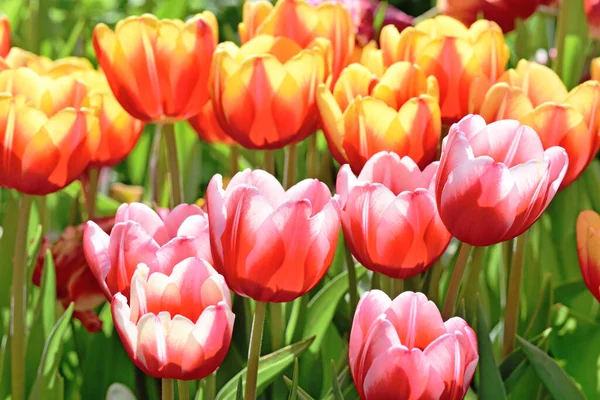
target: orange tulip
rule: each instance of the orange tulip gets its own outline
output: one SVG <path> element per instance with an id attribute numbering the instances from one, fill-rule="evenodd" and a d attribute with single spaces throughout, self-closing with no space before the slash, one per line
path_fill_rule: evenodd
<path id="1" fill-rule="evenodd" d="M 505 119 L 516 119 L 534 129 L 540 138 L 545 149 L 555 146 L 561 146 L 567 151 L 569 158 L 569 167 L 560 188 L 566 187 L 578 177 L 591 161 L 600 146 L 600 82 L 588 81 L 568 92 L 558 75 L 546 66 L 525 60 L 521 60 L 515 69 L 508 70 L 499 78 L 499 82 L 493 85 L 487 91 L 477 92 L 472 90 L 470 102 L 470 112 L 479 114 L 489 123 Z"/>
<path id="2" fill-rule="evenodd" d="M 423 70 L 416 65 L 406 62 L 400 62 L 390 66 L 380 79 L 374 75 L 365 67 L 359 64 L 352 64 L 343 71 L 332 92 L 323 84 L 319 85 L 317 93 L 317 102 L 321 116 L 323 129 L 333 155 L 340 164 L 349 163 L 355 173 L 359 172 L 370 157 L 381 151 L 392 151 L 401 156 L 410 156 L 422 169 L 435 159 L 441 131 L 441 116 L 437 98 L 438 90 L 436 79 L 432 77 L 427 78 Z"/>
<path id="3" fill-rule="evenodd" d="M 0 93 L 0 166 L 0 186 L 15 189 L 24 193 L 36 195 L 43 195 L 62 189 L 81 175 L 97 150 L 100 139 L 98 121 L 90 110 L 84 108 L 80 109 L 66 108 L 49 117 L 28 102 L 21 96 L 14 96 L 7 93 Z"/>
<path id="4" fill-rule="evenodd" d="M 585 283 L 588 288 L 595 298 L 600 302 L 600 215 L 594 211 L 590 210 L 585 210 L 580 213 L 577 220 L 576 231 L 577 246 L 580 269 Z"/>
<path id="5" fill-rule="evenodd" d="M 149 14 L 127 18 L 118 22 L 114 32 L 101 23 L 94 29 L 93 42 L 98 60 L 118 101 L 129 114 L 142 121 L 162 123 L 184 120 L 198 114 L 208 99 L 207 81 L 209 74 L 209 67 L 218 38 L 217 20 L 212 13 L 206 11 L 185 22 L 178 20 L 160 20 Z"/>
<path id="6" fill-rule="evenodd" d="M 11 34 L 10 23 L 6 17 L 0 17 L 0 57 L 5 57 L 8 53 L 10 49 L 11 45 Z"/>
<path id="7" fill-rule="evenodd" d="M 53 64 L 52 60 L 46 57 L 40 56 L 17 47 L 11 47 L 8 53 L 4 58 L 4 61 L 10 68 L 27 67 L 39 73 L 45 73 Z"/>
<path id="8" fill-rule="evenodd" d="M 318 85 L 323 82 L 328 73 L 323 50 L 320 46 L 304 50 L 289 38 L 260 35 L 238 48 L 235 44 L 228 42 L 220 44 L 215 52 L 211 71 L 210 90 L 215 115 L 221 126 L 227 134 L 244 147 L 252 149 L 275 149 L 302 140 L 315 131 L 318 119 L 315 101 L 315 93 Z"/>
<path id="9" fill-rule="evenodd" d="M 189 119 L 188 121 L 199 137 L 199 138 L 207 143 L 216 143 L 233 144 L 234 142 L 232 138 L 228 136 L 219 124 L 214 113 L 212 102 L 208 101 L 202 109 L 201 113 Z"/>
<path id="10" fill-rule="evenodd" d="M 328 39 L 332 43 L 333 53 L 332 68 L 331 72 L 335 81 L 345 66 L 349 63 L 352 56 L 355 43 L 355 28 L 351 13 L 345 5 L 337 2 L 325 2 L 315 6 L 304 0 L 279 0 L 275 6 L 265 0 L 260 0 L 256 2 L 247 1 L 244 6 L 243 15 L 243 22 L 239 24 L 239 30 L 242 43 L 246 43 L 251 39 L 262 34 L 274 36 L 283 36 L 295 41 L 301 48 L 313 48 L 315 39 L 320 38 Z"/>
<path id="11" fill-rule="evenodd" d="M 600 57 L 597 57 L 592 60 L 590 70 L 591 72 L 591 76 L 593 80 L 600 81 Z"/>
<path id="12" fill-rule="evenodd" d="M 469 96 L 472 87 L 479 85 L 490 85 L 496 82 L 504 70 L 509 58 L 509 48 L 504 42 L 502 31 L 499 26 L 493 22 L 482 20 L 477 21 L 468 30 L 461 22 L 446 16 L 440 16 L 419 22 L 414 28 L 408 28 L 400 33 L 394 26 L 386 26 L 382 29 L 380 41 L 385 65 L 389 66 L 398 61 L 411 61 L 420 66 L 427 75 L 435 75 L 439 84 L 442 119 L 447 123 L 454 122 L 468 114 Z"/>

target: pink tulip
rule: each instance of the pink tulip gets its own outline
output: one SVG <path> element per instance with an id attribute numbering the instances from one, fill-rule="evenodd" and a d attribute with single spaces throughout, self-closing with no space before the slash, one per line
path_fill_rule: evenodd
<path id="1" fill-rule="evenodd" d="M 444 323 L 437 307 L 423 293 L 404 292 L 392 301 L 386 294 L 376 289 L 364 294 L 357 307 L 350 336 L 349 353 L 349 364 L 354 381 L 361 399 L 366 400 L 405 399 L 409 400 L 426 399 L 459 400 L 465 396 L 478 363 L 478 355 L 476 335 L 464 320 L 455 316 Z"/>
<path id="2" fill-rule="evenodd" d="M 130 282 L 138 263 L 144 263 L 153 271 L 159 271 L 171 268 L 180 261 L 189 257 L 197 257 L 212 263 L 209 240 L 207 215 L 197 206 L 184 204 L 178 206 L 167 215 L 164 220 L 152 209 L 141 203 L 122 204 L 115 217 L 115 225 L 109 235 L 91 220 L 87 222 L 84 232 L 84 253 L 87 261 L 108 300 L 117 292 L 129 295 Z"/>
<path id="3" fill-rule="evenodd" d="M 436 199 L 441 218 L 451 234 L 461 241 L 477 246 L 487 246 L 514 238 L 528 229 L 541 215 L 555 195 L 567 171 L 568 159 L 566 151 L 561 147 L 551 147 L 545 150 L 536 132 L 514 120 L 501 120 L 487 125 L 482 117 L 477 115 L 468 115 L 452 126 L 444 143 L 436 181 Z"/>
<path id="4" fill-rule="evenodd" d="M 154 272 L 144 264 L 139 264 L 131 280 L 131 299 L 120 293 L 115 295 L 111 303 L 111 310 L 116 329 L 129 356 L 136 365 L 147 374 L 154 377 L 186 380 L 201 379 L 212 373 L 222 362 L 229 349 L 235 317 L 231 310 L 231 301 L 229 291 L 222 276 L 218 274 L 207 261 L 196 258 L 186 258 L 170 268 L 159 272 Z"/>
<path id="5" fill-rule="evenodd" d="M 409 157 L 400 158 L 397 154 L 389 152 L 379 152 L 369 159 L 357 178 L 347 163 L 338 172 L 336 191 L 340 197 L 341 217 L 344 236 L 353 254 L 362 265 L 369 269 L 394 278 L 406 279 L 423 272 L 439 258 L 448 246 L 451 236 L 443 224 L 438 214 L 434 191 L 434 176 L 438 167 L 437 162 L 431 164 L 422 172 L 414 161 Z"/>
<path id="6" fill-rule="evenodd" d="M 230 288 L 238 294 L 263 302 L 288 302 L 310 291 L 324 275 L 332 262 L 336 247 L 340 225 L 338 198 L 332 197 L 326 185 L 315 179 L 301 181 L 286 192 L 276 178 L 262 170 L 246 170 L 235 174 L 224 191 L 221 175 L 215 175 L 210 182 L 206 193 L 207 207 L 210 222 L 210 239 L 215 268 L 224 276 Z"/>

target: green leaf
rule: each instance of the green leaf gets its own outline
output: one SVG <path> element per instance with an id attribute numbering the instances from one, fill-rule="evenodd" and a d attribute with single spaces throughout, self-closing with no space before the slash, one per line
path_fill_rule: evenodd
<path id="1" fill-rule="evenodd" d="M 315 338 L 310 338 L 300 342 L 287 346 L 275 352 L 260 358 L 258 369 L 257 392 L 257 396 L 261 394 L 270 383 L 278 376 L 293 362 L 296 357 L 307 349 Z M 216 400 L 234 399 L 236 394 L 236 389 L 238 380 L 241 376 L 243 384 L 245 384 L 246 374 L 247 369 L 246 367 L 223 386 L 217 395 Z"/>
<path id="2" fill-rule="evenodd" d="M 560 7 L 556 39 L 557 55 L 554 65 L 554 69 L 565 84 L 567 89 L 571 89 L 579 82 L 586 58 L 589 43 L 587 18 L 584 9 L 584 2 L 580 0 L 563 0 Z"/>
<path id="3" fill-rule="evenodd" d="M 236 400 L 243 400 L 244 394 L 243 389 L 242 376 L 240 376 L 238 380 L 238 382 L 236 394 Z"/>
<path id="4" fill-rule="evenodd" d="M 48 249 L 45 254 L 43 272 L 42 270 L 41 289 L 29 336 L 27 340 L 26 361 L 26 388 L 32 388 L 38 376 L 38 367 L 40 363 L 45 344 L 50 336 L 57 320 L 56 311 L 56 280 L 55 267 L 51 251 Z"/>
<path id="5" fill-rule="evenodd" d="M 476 317 L 477 325 L 477 337 L 479 353 L 479 362 L 480 384 L 478 395 L 483 399 L 507 399 L 505 390 L 498 367 L 495 360 L 488 326 L 484 312 L 479 301 L 477 301 Z"/>
<path id="6" fill-rule="evenodd" d="M 299 370 L 298 365 L 298 359 L 297 356 L 294 360 L 293 378 L 291 387 L 289 388 L 290 392 L 289 393 L 288 400 L 295 400 L 297 399 Z"/>
<path id="7" fill-rule="evenodd" d="M 299 400 L 314 400 L 308 393 L 298 386 L 296 390 L 297 391 L 297 395 Z M 291 388 L 293 384 L 292 380 L 291 380 L 286 376 L 283 377 L 283 378 L 288 388 Z"/>
<path id="8" fill-rule="evenodd" d="M 45 345 L 38 370 L 37 378 L 33 387 L 30 400 L 56 398 L 57 393 L 62 396 L 62 379 L 58 373 L 58 369 L 62 355 L 63 339 L 67 331 L 74 307 L 74 303 L 71 304 L 56 323 Z M 48 393 L 54 393 L 50 397 Z"/>
<path id="9" fill-rule="evenodd" d="M 554 302 L 553 296 L 554 292 L 552 286 L 551 275 L 547 274 L 544 282 L 544 286 L 537 305 L 533 314 L 530 319 L 530 323 L 527 328 L 523 337 L 530 338 L 540 333 L 550 326 L 551 309 Z"/>
<path id="10" fill-rule="evenodd" d="M 585 396 L 581 392 L 569 376 L 556 362 L 556 361 L 535 346 L 520 337 L 517 337 L 527 358 L 538 376 L 548 390 L 556 400 L 576 400 L 578 399 L 585 400 Z"/>
<path id="11" fill-rule="evenodd" d="M 340 388 L 339 383 L 337 379 L 337 373 L 334 360 L 331 360 L 331 383 L 333 394 L 333 398 L 336 400 L 344 400 L 344 397 Z"/>

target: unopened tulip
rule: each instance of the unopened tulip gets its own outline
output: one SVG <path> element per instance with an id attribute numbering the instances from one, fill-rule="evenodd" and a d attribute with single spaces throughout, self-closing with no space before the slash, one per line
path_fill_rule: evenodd
<path id="1" fill-rule="evenodd" d="M 200 139 L 207 143 L 216 143 L 233 144 L 234 142 L 232 138 L 227 135 L 218 122 L 214 113 L 212 102 L 208 101 L 203 107 L 201 112 L 197 115 L 189 119 L 188 121 Z"/>
<path id="2" fill-rule="evenodd" d="M 336 191 L 340 197 L 341 219 L 345 238 L 352 253 L 362 265 L 371 270 L 395 278 L 404 279 L 417 275 L 431 266 L 441 255 L 449 243 L 451 236 L 441 221 L 437 209 L 434 187 L 434 177 L 438 167 L 437 162 L 431 164 L 422 171 L 410 157 L 400 158 L 396 153 L 380 152 L 369 159 L 358 176 L 354 175 L 348 165 L 344 165 L 338 173 Z"/>
<path id="3" fill-rule="evenodd" d="M 589 210 L 580 213 L 577 222 L 576 231 L 577 245 L 580 269 L 585 283 L 592 294 L 600 303 L 600 215 L 593 211 Z"/>
<path id="4" fill-rule="evenodd" d="M 307 179 L 293 186 L 286 192 L 276 178 L 262 170 L 246 170 L 235 174 L 224 191 L 221 175 L 215 175 L 209 183 L 206 196 L 208 214 L 210 221 L 210 241 L 216 270 L 223 274 L 231 289 L 238 294 L 262 302 L 286 302 L 296 299 L 311 290 L 327 272 L 335 253 L 340 225 L 338 198 L 333 198 L 326 185 L 315 179 Z"/>
<path id="5" fill-rule="evenodd" d="M 469 115 L 450 128 L 449 134 L 444 141 L 440 163 L 436 177 L 436 199 L 442 221 L 454 237 L 473 246 L 486 246 L 512 239 L 527 230 L 541 215 L 555 195 L 567 172 L 568 158 L 566 151 L 560 147 L 551 147 L 545 150 L 540 139 L 534 130 L 514 120 L 502 120 L 487 125 L 481 116 Z"/>
<path id="6" fill-rule="evenodd" d="M 426 74 L 436 76 L 439 86 L 442 118 L 447 123 L 454 122 L 468 114 L 469 96 L 472 86 L 483 85 L 487 87 L 496 82 L 504 70 L 509 58 L 509 50 L 499 26 L 493 22 L 485 20 L 479 20 L 468 29 L 461 22 L 446 16 L 439 16 L 419 23 L 413 28 L 408 28 L 400 33 L 394 26 L 385 26 L 382 30 L 380 41 L 385 65 L 389 66 L 398 61 L 409 61 L 418 64 Z"/>
<path id="7" fill-rule="evenodd" d="M 366 293 L 361 299 L 356 310 L 350 335 L 349 352 L 349 363 L 352 376 L 361 400 L 402 399 L 429 399 L 462 400 L 466 394 L 474 374 L 479 359 L 476 334 L 462 318 L 454 317 L 444 322 L 437 307 L 423 293 L 404 292 L 392 300 L 384 293 L 378 290 L 373 290 Z"/>
<path id="8" fill-rule="evenodd" d="M 147 374 L 156 378 L 164 378 L 186 380 L 199 380 L 214 372 L 222 362 L 230 346 L 235 316 L 231 310 L 231 296 L 224 280 L 206 261 L 196 258 L 187 258 L 166 270 L 156 271 L 143 264 L 138 265 L 131 281 L 131 295 L 130 299 L 118 292 L 111 301 L 111 309 L 115 326 L 127 353 L 134 363 Z"/>
<path id="9" fill-rule="evenodd" d="M 223 130 L 238 143 L 247 148 L 254 149 L 275 149 L 304 139 L 316 130 L 318 119 L 315 94 L 318 85 L 323 82 L 327 74 L 327 67 L 322 48 L 318 46 L 310 49 L 303 49 L 288 38 L 262 35 L 249 41 L 240 48 L 230 42 L 220 44 L 215 53 L 211 72 L 210 87 L 214 112 Z"/>
<path id="10" fill-rule="evenodd" d="M 169 213 L 164 220 L 152 209 L 142 203 L 122 204 L 115 217 L 115 225 L 109 235 L 93 221 L 88 221 L 84 231 L 84 250 L 87 261 L 105 295 L 109 301 L 117 291 L 129 296 L 131 279 L 139 263 L 144 263 L 152 270 L 160 271 L 171 268 L 180 261 L 189 257 L 198 257 L 212 264 L 208 232 L 208 222 L 206 214 L 197 206 L 184 204 L 178 206 Z"/>
<path id="11" fill-rule="evenodd" d="M 259 35 L 283 36 L 289 38 L 302 48 L 313 48 L 315 39 L 324 38 L 330 41 L 333 49 L 333 56 L 331 72 L 335 80 L 341 71 L 348 63 L 353 53 L 355 38 L 355 28 L 352 15 L 348 8 L 340 2 L 327 1 L 317 5 L 312 5 L 308 0 L 279 0 L 275 6 L 266 0 L 248 1 L 244 4 L 243 16 L 243 22 L 239 24 L 239 31 L 242 44 Z"/>
<path id="12" fill-rule="evenodd" d="M 479 15 L 483 15 L 483 18 L 493 21 L 501 27 L 504 33 L 508 33 L 514 29 L 517 19 L 525 20 L 534 13 L 539 5 L 551 3 L 549 0 L 437 0 L 437 8 L 441 13 L 457 19 L 466 25 L 470 25 L 476 21 Z"/>
<path id="13" fill-rule="evenodd" d="M 23 193 L 35 195 L 43 195 L 60 190 L 78 178 L 84 171 L 99 145 L 100 136 L 97 120 L 89 109 L 66 108 L 49 117 L 28 102 L 21 96 L 15 97 L 7 93 L 0 93 L 0 166 L 0 186 L 15 189 Z"/>
<path id="14" fill-rule="evenodd" d="M 438 89 L 435 77 L 427 78 L 421 68 L 408 62 L 399 62 L 388 68 L 381 78 L 377 78 L 365 67 L 359 64 L 352 64 L 343 71 L 335 85 L 331 93 L 324 83 L 317 88 L 317 102 L 322 122 L 323 129 L 333 155 L 340 164 L 348 163 L 357 174 L 369 158 L 380 151 L 392 151 L 402 156 L 408 155 L 423 168 L 435 159 L 441 131 L 441 118 L 437 99 Z"/>
<path id="15" fill-rule="evenodd" d="M 84 224 L 76 226 L 68 226 L 55 243 L 51 243 L 44 237 L 41 248 L 35 267 L 32 278 L 34 284 L 40 287 L 44 270 L 44 259 L 47 248 L 51 251 L 55 269 L 56 279 L 56 297 L 63 307 L 68 307 L 70 303 L 74 301 L 74 311 L 73 316 L 81 321 L 82 325 L 90 332 L 98 332 L 102 326 L 102 322 L 95 313 L 94 309 L 105 301 L 104 293 L 98 284 L 85 259 L 83 248 L 83 240 Z M 94 220 L 102 230 L 109 233 L 114 224 L 114 218 L 110 217 Z"/>
<path id="16" fill-rule="evenodd" d="M 0 17 L 0 57 L 5 57 L 8 53 L 10 49 L 11 45 L 11 29 L 9 21 L 6 17 Z"/>
<path id="17" fill-rule="evenodd" d="M 130 17 L 118 22 L 114 32 L 103 24 L 99 24 L 94 30 L 93 42 L 98 61 L 107 78 L 114 95 L 126 111 L 136 118 L 146 122 L 166 123 L 186 119 L 198 114 L 208 99 L 207 85 L 211 61 L 218 39 L 217 21 L 212 13 L 206 11 L 185 22 L 178 20 L 160 20 L 149 14 Z"/>

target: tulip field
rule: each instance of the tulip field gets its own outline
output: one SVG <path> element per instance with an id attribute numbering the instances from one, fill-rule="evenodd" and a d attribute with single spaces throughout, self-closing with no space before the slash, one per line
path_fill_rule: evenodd
<path id="1" fill-rule="evenodd" d="M 439 400 L 600 400 L 600 117 L 600 0 L 0 0 L 0 400 Z"/>

